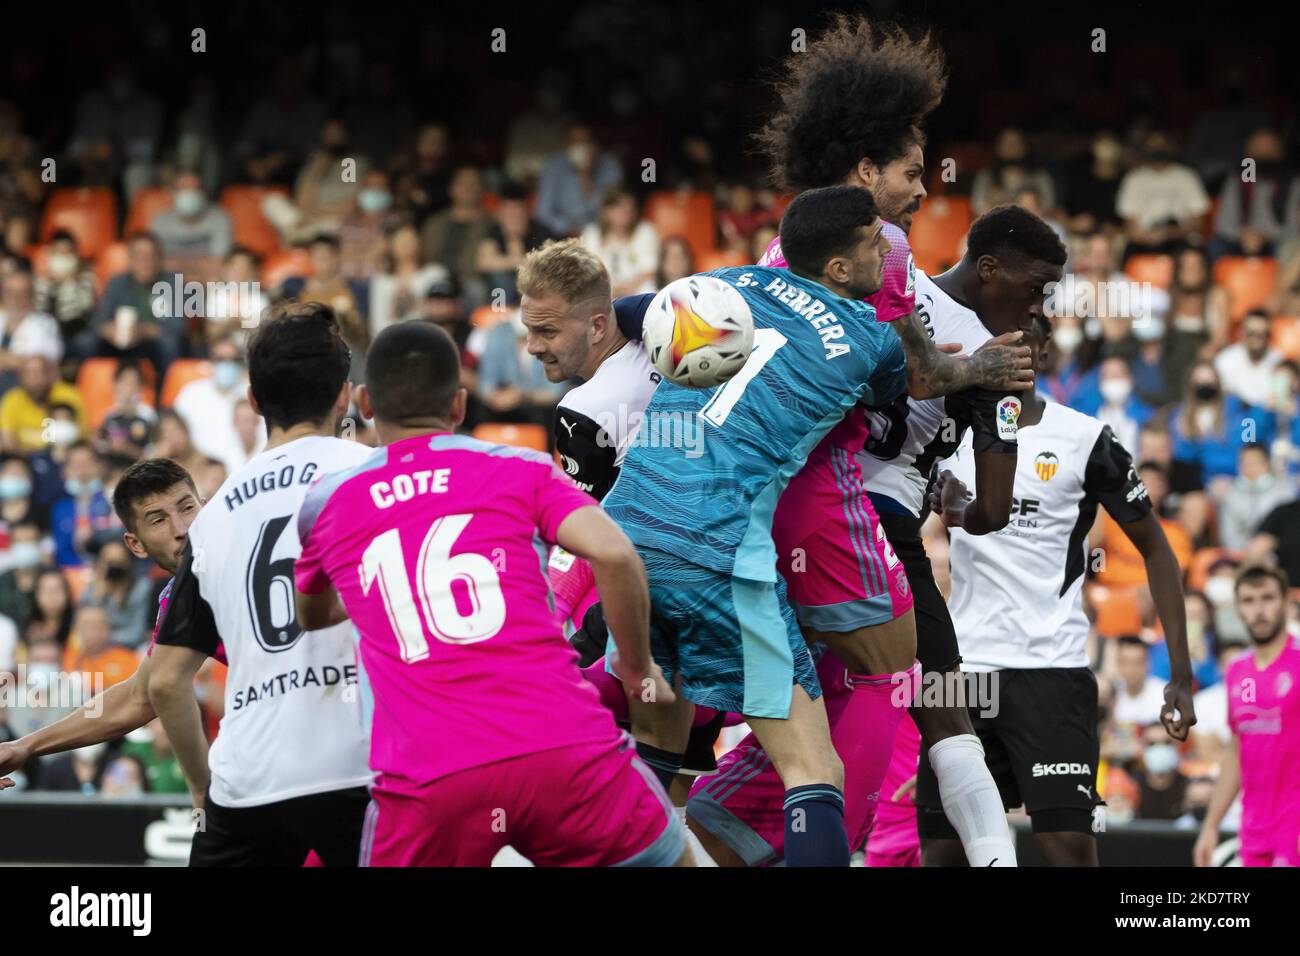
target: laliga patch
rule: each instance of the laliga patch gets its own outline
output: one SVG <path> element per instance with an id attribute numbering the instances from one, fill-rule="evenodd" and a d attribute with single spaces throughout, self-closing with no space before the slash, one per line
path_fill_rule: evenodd
<path id="1" fill-rule="evenodd" d="M 551 555 L 548 566 L 561 573 L 568 572 L 573 565 L 575 560 L 575 556 L 556 545 Z"/>
<path id="2" fill-rule="evenodd" d="M 911 253 L 909 253 L 907 263 L 906 275 L 907 275 L 904 293 L 907 295 L 913 295 L 915 288 L 915 264 Z"/>
<path id="3" fill-rule="evenodd" d="M 1022 407 L 1021 401 L 1013 396 L 1006 396 L 998 402 L 996 420 L 998 437 L 1005 441 L 1015 441 L 1018 433 L 1018 421 Z"/>

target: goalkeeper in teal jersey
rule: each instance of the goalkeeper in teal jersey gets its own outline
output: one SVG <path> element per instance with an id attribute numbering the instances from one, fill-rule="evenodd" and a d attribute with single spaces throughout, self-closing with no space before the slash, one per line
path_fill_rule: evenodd
<path id="1" fill-rule="evenodd" d="M 879 289 L 888 244 L 870 191 L 838 186 L 807 191 L 790 203 L 780 227 L 788 269 L 737 267 L 708 273 L 735 286 L 751 307 L 755 324 L 754 350 L 739 374 L 715 389 L 684 388 L 665 382 L 656 390 L 617 481 L 602 503 L 635 544 L 647 569 L 652 607 L 652 648 L 667 678 L 680 688 L 677 703 L 632 700 L 631 715 L 639 752 L 664 780 L 679 770 L 695 704 L 744 714 L 787 788 L 787 865 L 848 865 L 848 847 L 843 825 L 842 767 L 831 742 L 814 666 L 777 571 L 771 524 L 778 497 L 818 442 L 857 403 L 886 406 L 906 391 L 906 359 L 898 335 L 861 299 Z M 699 440 L 675 442 L 661 440 L 674 429 L 700 428 Z"/>

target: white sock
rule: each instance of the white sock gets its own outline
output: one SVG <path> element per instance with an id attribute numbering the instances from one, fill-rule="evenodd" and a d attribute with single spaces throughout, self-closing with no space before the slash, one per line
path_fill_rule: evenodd
<path id="1" fill-rule="evenodd" d="M 944 812 L 959 835 L 969 864 L 973 867 L 1017 867 L 1014 843 L 998 789 L 986 765 L 984 748 L 976 735 L 962 734 L 939 741 L 930 748 L 928 755 L 937 778 Z"/>

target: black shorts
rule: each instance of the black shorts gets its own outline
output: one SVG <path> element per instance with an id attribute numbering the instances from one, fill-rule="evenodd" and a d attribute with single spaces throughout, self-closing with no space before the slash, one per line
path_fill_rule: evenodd
<path id="1" fill-rule="evenodd" d="M 1008 810 L 1023 804 L 1030 815 L 1034 832 L 1093 832 L 1093 809 L 1101 803 L 1096 793 L 1099 750 L 1097 680 L 1088 667 L 996 671 L 994 715 L 982 717 L 978 708 L 970 708 L 971 721 L 986 753 L 986 762 Z M 923 749 L 918 770 L 916 797 L 919 835 L 924 839 L 958 839 L 957 834 L 942 811 L 937 778 Z"/>
<path id="2" fill-rule="evenodd" d="M 923 672 L 949 672 L 961 663 L 956 634 L 945 600 L 934 578 L 932 567 L 920 535 L 921 520 L 908 514 L 878 510 L 879 523 L 884 530 L 891 546 L 903 565 L 913 594 L 917 637 L 917 657 Z"/>
<path id="3" fill-rule="evenodd" d="M 192 843 L 189 865 L 193 867 L 208 866 L 302 866 L 310 851 L 315 851 L 326 866 L 354 867 L 358 865 L 364 817 L 370 798 L 368 787 L 356 787 L 309 795 L 257 806 L 241 808 L 224 807 L 214 802 L 209 791 L 205 796 L 204 814 Z"/>

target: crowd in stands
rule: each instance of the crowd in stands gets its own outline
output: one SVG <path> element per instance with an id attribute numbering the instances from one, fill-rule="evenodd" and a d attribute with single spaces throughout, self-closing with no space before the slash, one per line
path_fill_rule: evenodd
<path id="1" fill-rule="evenodd" d="M 578 236 L 608 263 L 616 295 L 654 290 L 692 272 L 756 261 L 776 232 L 785 201 L 739 156 L 762 114 L 716 108 L 724 89 L 706 85 L 699 107 L 730 119 L 686 125 L 677 140 L 656 96 L 675 87 L 668 58 L 655 91 L 619 78 L 589 104 L 572 74 L 542 71 L 489 144 L 400 91 L 393 68 L 358 52 L 349 72 L 285 56 L 241 109 L 221 101 L 221 85 L 207 73 L 163 97 L 124 59 L 108 64 L 55 137 L 19 101 L 0 100 L 0 673 L 86 672 L 123 680 L 148 643 L 162 574 L 127 553 L 109 499 L 117 475 L 141 456 L 166 455 L 187 467 L 205 498 L 266 443 L 265 428 L 246 400 L 245 342 L 266 305 L 290 297 L 328 302 L 339 316 L 360 383 L 367 343 L 389 323 L 426 320 L 443 326 L 460 343 L 471 404 L 465 430 L 546 449 L 554 404 L 562 393 L 526 351 L 514 275 L 525 254 L 552 237 Z M 1104 514 L 1091 534 L 1098 555 L 1087 589 L 1106 724 L 1103 792 L 1114 815 L 1176 819 L 1203 805 L 1224 735 L 1221 664 L 1246 641 L 1232 608 L 1231 570 L 1245 560 L 1275 560 L 1300 584 L 1300 183 L 1292 120 L 1243 70 L 1225 69 L 1200 89 L 1196 108 L 1162 114 L 1152 103 L 1119 109 L 1064 130 L 1049 90 L 1010 123 L 989 126 L 978 135 L 933 133 L 927 149 L 929 196 L 910 235 L 919 266 L 933 273 L 957 260 L 971 219 L 1000 202 L 1020 203 L 1048 219 L 1071 254 L 1055 311 L 1053 358 L 1039 385 L 1053 399 L 1102 418 L 1130 449 L 1184 570 L 1200 720 L 1190 743 L 1171 752 L 1156 727 L 1168 661 L 1139 558 Z M 183 788 L 156 724 L 147 742 L 68 756 L 32 786 L 113 792 Z M 220 668 L 209 666 L 203 703 L 210 723 L 220 718 Z M 44 156 L 57 158 L 57 179 L 41 176 Z M 954 82 L 953 100 L 972 89 Z"/>

